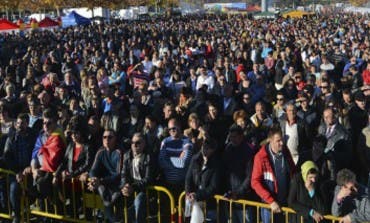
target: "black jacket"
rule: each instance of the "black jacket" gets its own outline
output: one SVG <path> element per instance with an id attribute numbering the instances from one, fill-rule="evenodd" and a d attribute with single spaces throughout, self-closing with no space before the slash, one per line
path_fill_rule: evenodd
<path id="1" fill-rule="evenodd" d="M 91 167 L 93 160 L 93 158 L 92 153 L 90 148 L 87 144 L 83 145 L 83 147 L 80 153 L 76 162 L 74 163 L 73 159 L 74 153 L 75 143 L 71 142 L 67 147 L 62 163 L 60 164 L 55 173 L 57 176 L 61 174 L 62 171 L 66 170 L 70 173 L 69 177 L 75 177 L 85 172 Z"/>
<path id="2" fill-rule="evenodd" d="M 291 208 L 297 212 L 296 218 L 292 218 L 294 222 L 301 222 L 300 219 L 301 215 L 305 220 L 309 220 L 314 223 L 314 220 L 310 217 L 309 213 L 311 209 L 312 209 L 323 215 L 328 214 L 329 208 L 324 199 L 322 191 L 319 184 L 316 185 L 315 192 L 314 196 L 311 198 L 304 184 L 301 173 L 297 173 L 293 178 L 290 183 L 290 188 L 288 198 L 288 203 Z"/>
<path id="3" fill-rule="evenodd" d="M 122 168 L 123 155 L 120 149 L 115 149 L 110 152 L 107 148 L 101 147 L 96 154 L 94 161 L 89 173 L 89 177 L 95 177 L 100 178 L 101 183 L 109 187 L 114 190 L 118 190 L 120 178 L 120 172 Z"/>
<path id="4" fill-rule="evenodd" d="M 154 173 L 155 169 L 154 164 L 154 159 L 152 159 L 151 155 L 144 153 L 141 156 L 139 162 L 139 171 L 141 179 L 142 180 L 138 180 L 134 179 L 133 172 L 133 160 L 134 158 L 132 153 L 131 150 L 127 152 L 126 152 L 124 156 L 123 167 L 121 173 L 121 179 L 120 188 L 124 187 L 125 184 L 129 184 L 133 188 L 135 192 L 144 192 L 146 191 L 146 187 L 153 181 L 154 177 Z"/>
<path id="5" fill-rule="evenodd" d="M 23 169 L 27 167 L 31 161 L 32 153 L 35 143 L 37 136 L 31 128 L 27 128 L 26 132 L 21 135 L 15 131 L 10 131 L 5 143 L 3 155 L 0 160 L 0 165 L 15 172 L 23 171 Z M 23 154 L 25 159 L 21 161 L 19 156 L 19 152 L 25 153 L 27 154 Z M 20 142 L 21 141 L 24 143 L 20 144 Z M 20 148 L 21 145 L 24 148 Z"/>
<path id="6" fill-rule="evenodd" d="M 233 146 L 230 142 L 226 147 L 223 157 L 223 166 L 225 171 L 224 173 L 225 179 L 224 183 L 226 191 L 230 191 L 236 195 L 238 199 L 245 199 L 252 200 L 256 198 L 254 192 L 251 187 L 251 178 L 253 166 L 253 161 L 256 151 L 250 147 L 246 141 L 244 141 L 238 146 Z"/>
<path id="7" fill-rule="evenodd" d="M 213 195 L 220 193 L 221 172 L 220 159 L 217 153 L 211 156 L 203 170 L 203 158 L 200 152 L 193 156 L 189 168 L 187 172 L 185 183 L 185 191 L 188 193 L 195 192 L 195 199 L 198 201 L 207 201 L 207 205 L 210 207 L 215 207 L 215 203 L 213 201 Z"/>

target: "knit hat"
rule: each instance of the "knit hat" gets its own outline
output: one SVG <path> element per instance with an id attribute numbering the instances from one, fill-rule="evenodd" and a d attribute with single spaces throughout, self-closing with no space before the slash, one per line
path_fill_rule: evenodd
<path id="1" fill-rule="evenodd" d="M 311 169 L 315 169 L 316 171 L 320 171 L 319 170 L 316 164 L 312 161 L 307 161 L 303 163 L 301 167 L 301 172 L 304 182 L 306 182 L 307 176 L 309 172 Z"/>

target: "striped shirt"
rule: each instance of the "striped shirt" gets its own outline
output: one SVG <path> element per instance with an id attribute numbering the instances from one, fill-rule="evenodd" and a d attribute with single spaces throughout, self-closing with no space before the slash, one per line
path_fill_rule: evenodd
<path id="1" fill-rule="evenodd" d="M 184 184 L 185 180 L 186 173 L 192 156 L 192 150 L 193 146 L 188 137 L 183 136 L 183 137 L 179 139 L 173 139 L 170 135 L 170 137 L 165 138 L 162 142 L 159 155 L 159 164 L 163 174 L 167 183 L 174 184 Z"/>

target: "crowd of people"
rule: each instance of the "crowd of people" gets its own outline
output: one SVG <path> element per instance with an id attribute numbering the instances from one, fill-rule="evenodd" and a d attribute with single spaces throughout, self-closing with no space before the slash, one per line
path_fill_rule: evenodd
<path id="1" fill-rule="evenodd" d="M 227 16 L 217 15 L 135 21 L 121 21 L 72 27 L 50 31 L 46 30 L 27 33 L 0 35 L 0 118 L 1 134 L 0 147 L 0 167 L 14 171 L 16 175 L 10 177 L 8 188 L 4 177 L 0 179 L 0 208 L 7 208 L 6 196 L 10 198 L 10 205 L 14 215 L 13 222 L 20 222 L 20 209 L 21 183 L 28 177 L 27 193 L 37 199 L 57 197 L 53 202 L 61 205 L 67 198 L 60 191 L 60 185 L 74 178 L 86 183 L 87 188 L 101 195 L 105 209 L 104 216 L 107 222 L 120 222 L 123 212 L 119 211 L 124 197 L 128 200 L 130 222 L 145 223 L 146 209 L 146 186 L 151 185 L 164 185 L 177 197 L 185 189 L 187 201 L 191 203 L 207 201 L 207 220 L 214 223 L 217 218 L 216 205 L 213 195 L 220 194 L 230 199 L 247 199 L 268 203 L 272 209 L 261 209 L 262 222 L 268 223 L 274 213 L 274 222 L 284 222 L 283 206 L 291 207 L 307 222 L 321 222 L 325 213 L 341 216 L 344 223 L 370 221 L 367 189 L 370 167 L 370 117 L 368 100 L 370 93 L 370 32 L 369 15 L 351 14 L 337 11 L 301 19 L 254 20 L 240 15 Z M 257 219 L 255 209 L 236 206 L 233 210 L 232 222 L 253 222 Z M 226 213 L 221 219 L 231 217 Z"/>

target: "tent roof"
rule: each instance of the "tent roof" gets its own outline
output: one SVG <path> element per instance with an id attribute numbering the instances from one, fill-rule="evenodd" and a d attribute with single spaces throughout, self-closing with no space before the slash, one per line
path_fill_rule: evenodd
<path id="1" fill-rule="evenodd" d="M 313 12 L 309 12 L 298 10 L 290 10 L 292 11 L 287 11 L 282 13 L 282 16 L 285 18 L 289 17 L 294 18 L 302 18 L 303 16 L 307 16 L 315 14 Z"/>
<path id="2" fill-rule="evenodd" d="M 5 19 L 0 19 L 0 30 L 4 30 L 19 29 L 19 26 Z"/>
<path id="3" fill-rule="evenodd" d="M 39 22 L 39 27 L 48 27 L 55 26 L 59 26 L 59 23 L 53 20 L 48 17 L 45 17 L 44 19 Z"/>
<path id="4" fill-rule="evenodd" d="M 246 10 L 249 12 L 261 11 L 261 7 L 257 5 L 249 5 Z"/>
<path id="5" fill-rule="evenodd" d="M 67 16 L 67 17 L 74 18 L 77 24 L 80 25 L 86 25 L 91 23 L 91 20 L 80 15 L 74 11 L 73 11 L 68 15 Z"/>

